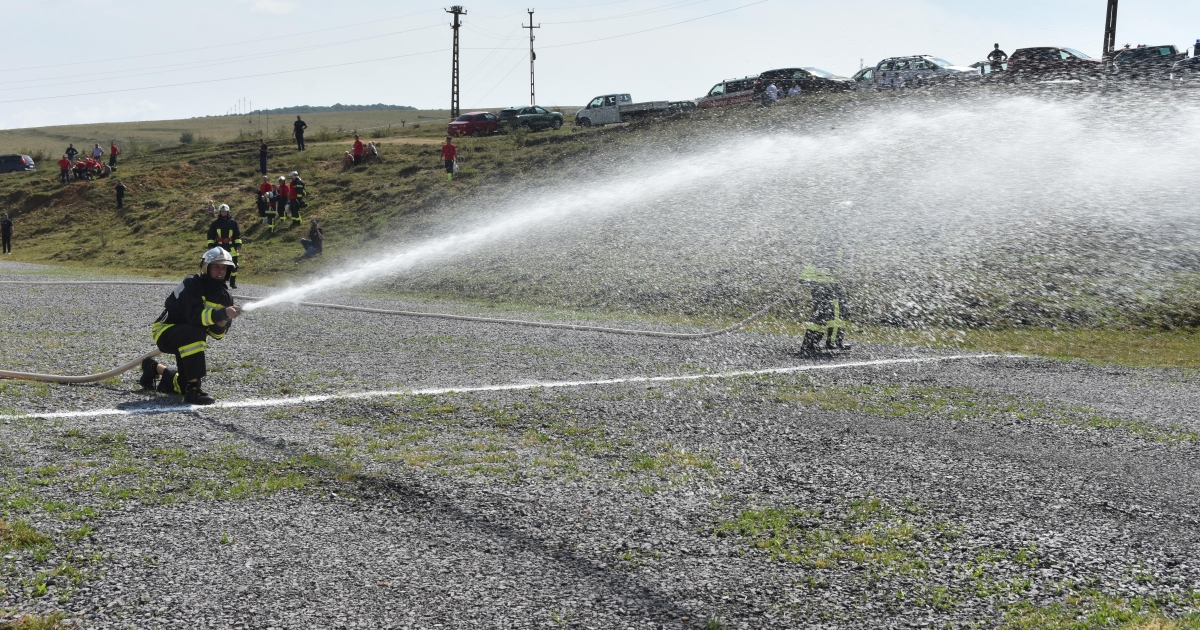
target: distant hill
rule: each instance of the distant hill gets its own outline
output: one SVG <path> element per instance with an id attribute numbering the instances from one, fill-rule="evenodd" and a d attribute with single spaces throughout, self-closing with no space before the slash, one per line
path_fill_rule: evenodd
<path id="1" fill-rule="evenodd" d="M 389 105 L 385 104 L 361 105 L 347 105 L 336 103 L 331 106 L 313 106 L 305 105 L 254 111 L 250 112 L 251 115 L 256 114 L 299 114 L 329 112 L 387 111 L 391 110 L 398 111 L 414 111 L 418 108 L 410 106 Z"/>

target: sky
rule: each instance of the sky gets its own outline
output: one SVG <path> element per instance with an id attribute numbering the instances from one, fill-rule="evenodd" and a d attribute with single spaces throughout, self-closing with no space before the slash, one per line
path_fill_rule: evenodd
<path id="1" fill-rule="evenodd" d="M 68 124 L 174 119 L 286 106 L 383 103 L 428 109 L 449 107 L 452 33 L 447 5 L 399 0 L 207 0 L 200 2 L 114 0 L 4 0 L 6 66 L 0 69 L 0 129 Z M 887 56 L 930 54 L 964 65 L 983 59 L 997 41 L 1005 51 L 1036 45 L 1068 46 L 1099 57 L 1107 0 L 1005 0 L 996 2 L 928 0 L 553 0 L 534 8 L 537 103 L 546 107 L 581 105 L 600 93 L 630 92 L 635 100 L 680 100 L 701 97 L 715 82 L 780 67 L 813 66 L 846 76 Z M 461 104 L 464 111 L 529 103 L 529 3 L 462 0 L 466 11 L 460 31 Z M 1200 3 L 1175 0 L 1122 0 L 1116 41 L 1123 43 L 1190 47 L 1200 36 Z"/>

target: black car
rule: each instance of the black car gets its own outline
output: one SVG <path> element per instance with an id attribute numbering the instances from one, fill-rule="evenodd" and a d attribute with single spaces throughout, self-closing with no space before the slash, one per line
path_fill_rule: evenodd
<path id="1" fill-rule="evenodd" d="M 534 105 L 525 107 L 511 107 L 500 111 L 498 115 L 498 127 L 504 129 L 513 129 L 520 127 L 528 131 L 533 131 L 550 128 L 556 130 L 562 127 L 563 121 L 563 115 L 559 112 L 550 111 L 538 106 Z"/>
<path id="2" fill-rule="evenodd" d="M 1165 78 L 1171 73 L 1173 65 L 1178 61 L 1186 58 L 1186 53 L 1180 53 L 1173 44 L 1162 46 L 1142 46 L 1118 51 L 1113 58 L 1113 74 L 1134 78 L 1140 77 L 1153 78 Z"/>
<path id="3" fill-rule="evenodd" d="M 29 155 L 11 154 L 9 155 L 0 155 L 0 173 L 7 173 L 25 171 L 35 171 L 35 163 Z"/>
<path id="4" fill-rule="evenodd" d="M 793 86 L 798 84 L 803 93 L 822 92 L 837 92 L 852 91 L 856 89 L 856 82 L 849 78 L 839 76 L 817 68 L 807 67 L 805 68 L 790 68 L 770 70 L 761 73 L 754 84 L 754 95 L 761 95 L 768 85 L 774 83 L 781 97 Z"/>

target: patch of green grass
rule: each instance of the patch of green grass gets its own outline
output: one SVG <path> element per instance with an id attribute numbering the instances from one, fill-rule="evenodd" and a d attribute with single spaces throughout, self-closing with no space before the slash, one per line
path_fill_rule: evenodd
<path id="1" fill-rule="evenodd" d="M 1080 594 L 1068 597 L 1065 602 L 1039 606 L 1022 601 L 1008 607 L 1002 627 L 1008 630 L 1096 630 L 1110 628 L 1152 630 L 1200 629 L 1200 613 L 1192 613 L 1176 618 L 1167 617 L 1168 604 L 1173 607 L 1182 605 L 1195 607 L 1200 604 L 1200 593 L 1194 592 L 1189 596 L 1115 598 L 1090 590 Z"/>
<path id="2" fill-rule="evenodd" d="M 41 546 L 49 543 L 50 539 L 36 530 L 32 525 L 23 520 L 11 521 L 0 519 L 0 551 L 15 549 L 27 549 Z"/>
<path id="3" fill-rule="evenodd" d="M 1200 433 L 1187 429 L 1107 416 L 1091 408 L 1078 405 L 1057 405 L 1038 400 L 1025 399 L 1017 396 L 978 391 L 969 387 L 931 386 L 924 387 L 899 384 L 840 386 L 817 386 L 808 379 L 785 380 L 772 377 L 765 381 L 777 384 L 768 389 L 777 402 L 795 402 L 828 410 L 846 410 L 891 417 L 941 418 L 951 420 L 970 420 L 1004 418 L 1042 421 L 1056 424 L 1117 430 L 1149 440 L 1169 443 L 1200 441 Z"/>
<path id="4" fill-rule="evenodd" d="M 66 614 L 61 612 L 53 612 L 53 613 L 35 615 L 29 614 L 25 615 L 13 620 L 0 622 L 0 630 L 58 630 L 64 627 L 61 622 L 66 618 Z"/>

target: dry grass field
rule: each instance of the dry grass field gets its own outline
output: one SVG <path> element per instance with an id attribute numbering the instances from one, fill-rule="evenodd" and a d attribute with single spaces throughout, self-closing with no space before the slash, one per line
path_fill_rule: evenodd
<path id="1" fill-rule="evenodd" d="M 123 151 L 131 144 L 148 148 L 170 147 L 180 144 L 182 135 L 189 132 L 195 140 L 207 139 L 217 143 L 240 139 L 255 139 L 261 136 L 277 140 L 290 139 L 294 115 L 219 116 L 176 120 L 70 125 L 0 130 L 0 153 L 20 153 L 57 159 L 71 142 L 80 150 L 99 142 L 106 151 L 110 142 L 116 140 Z M 308 139 L 318 140 L 322 131 L 339 136 L 356 130 L 369 138 L 373 132 L 386 132 L 391 125 L 390 136 L 414 125 L 443 127 L 449 119 L 449 110 L 421 110 L 401 111 L 378 110 L 374 111 L 313 113 L 301 115 L 308 125 Z"/>

